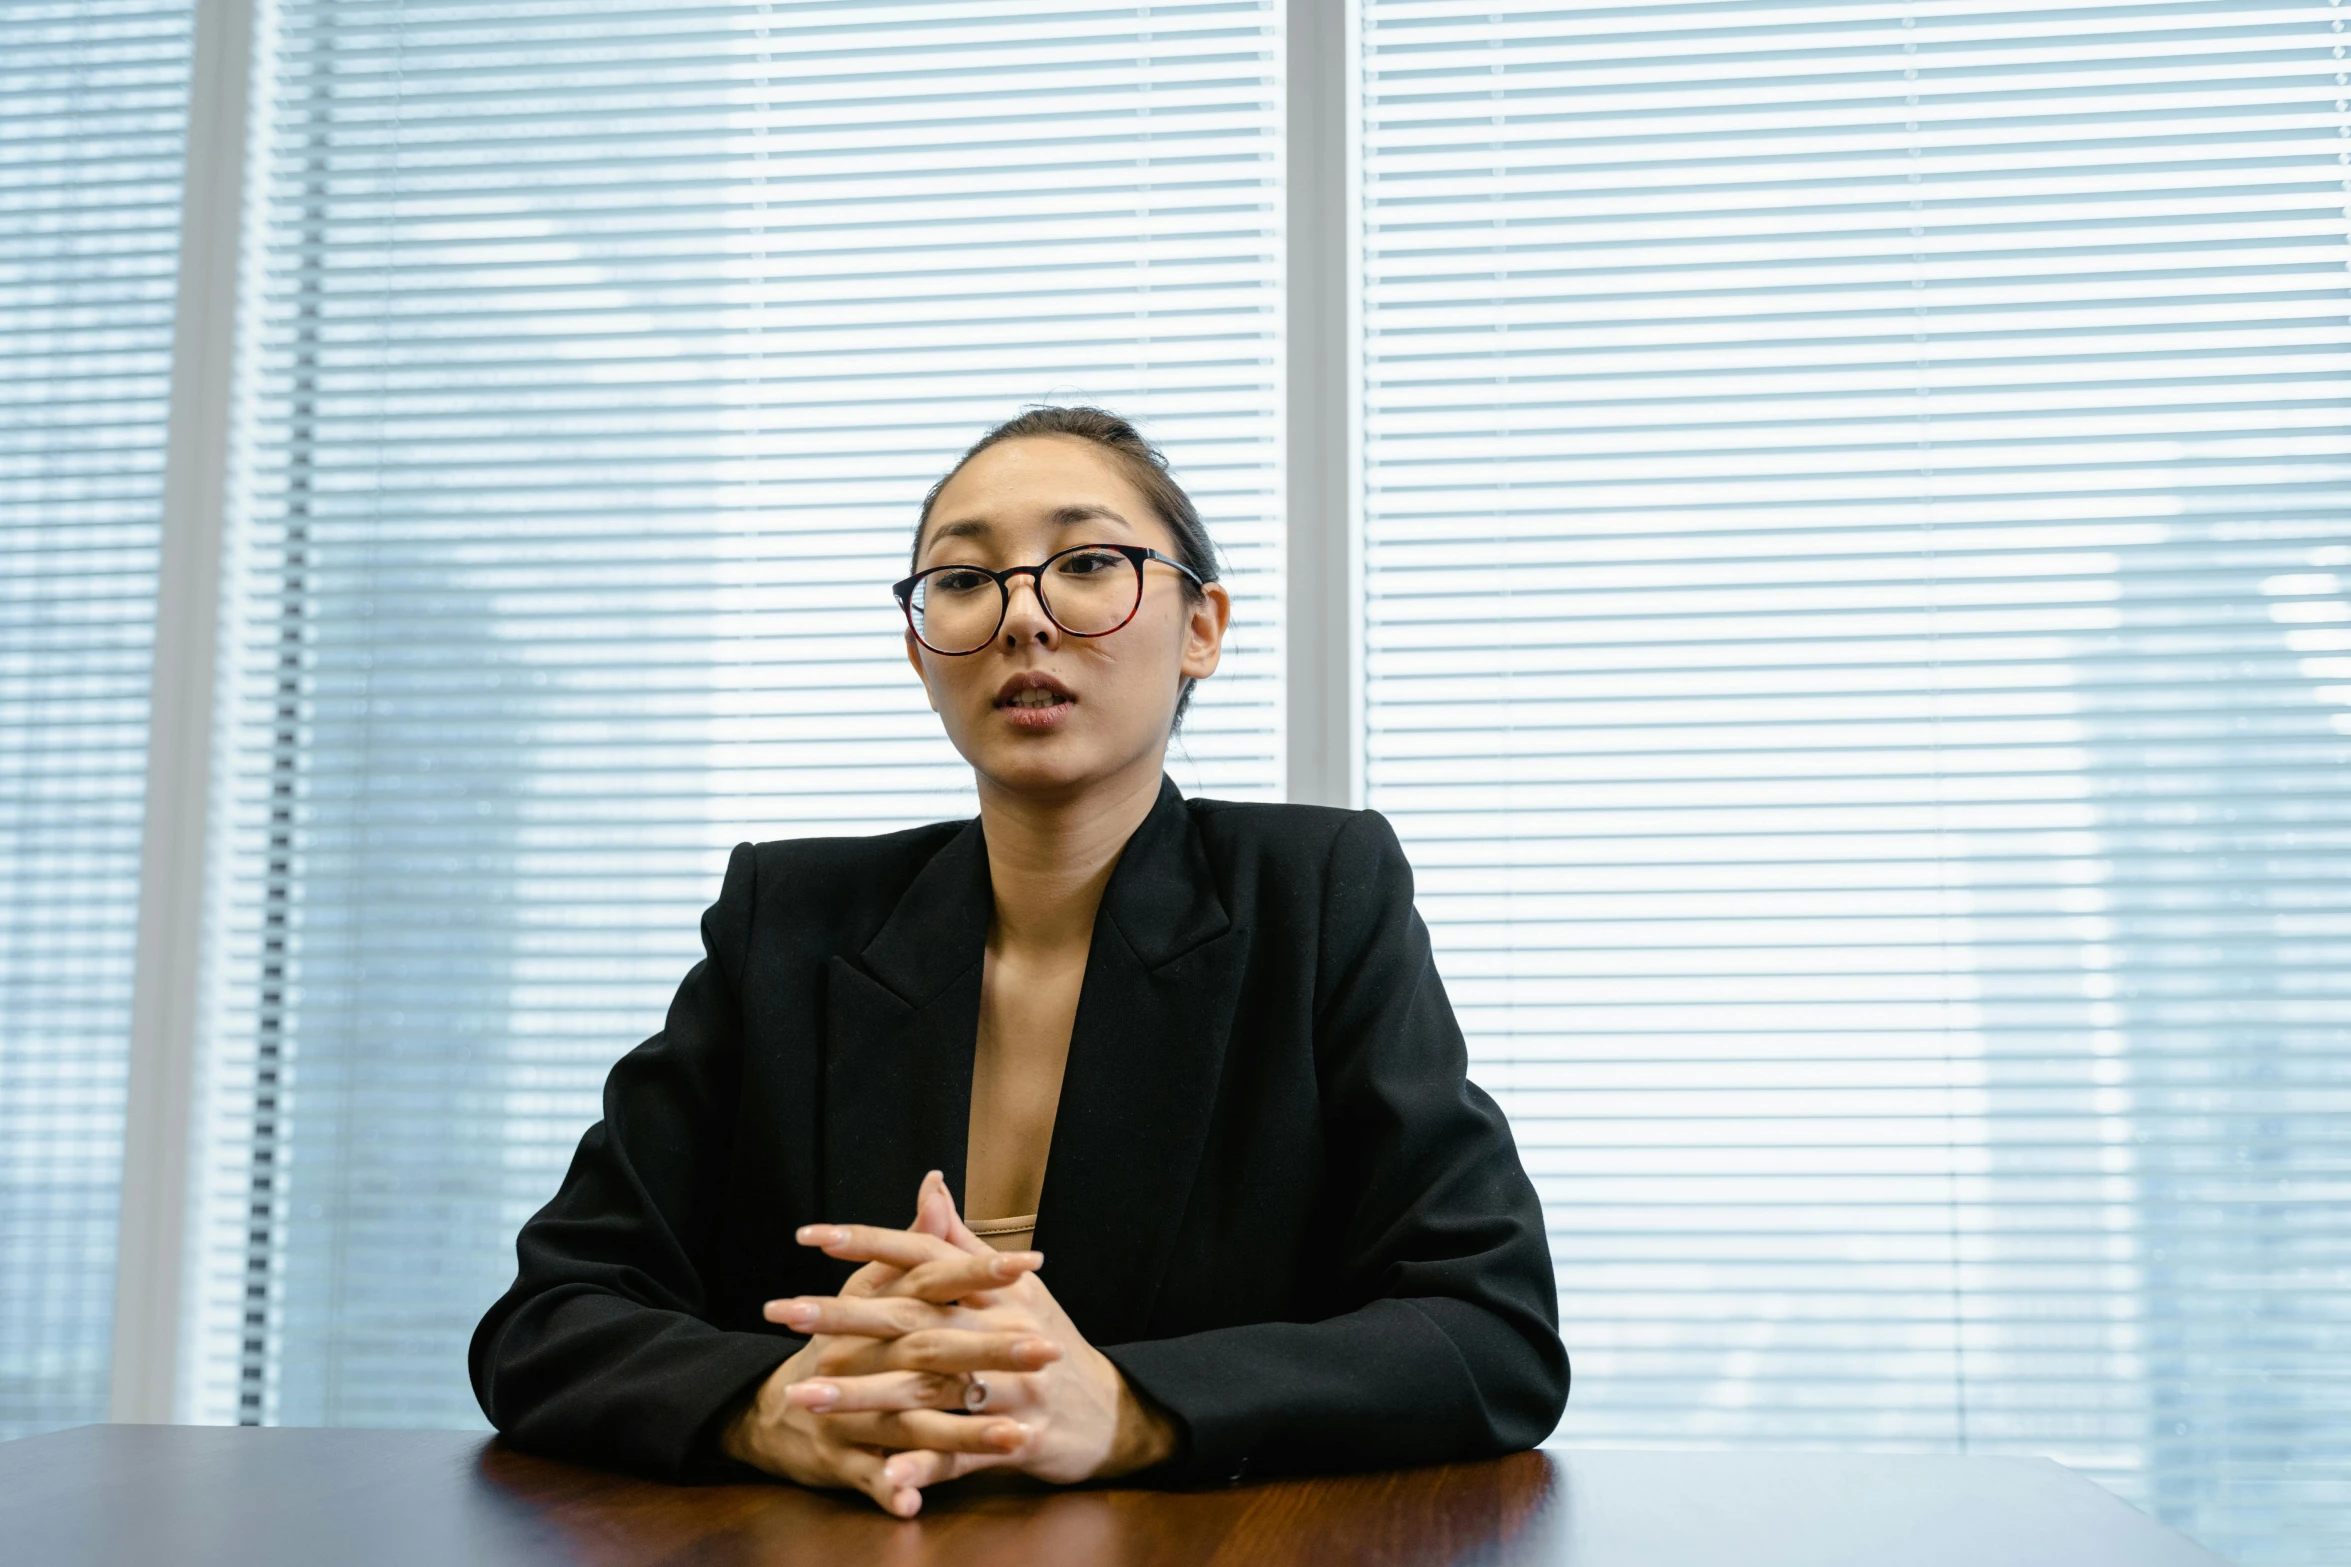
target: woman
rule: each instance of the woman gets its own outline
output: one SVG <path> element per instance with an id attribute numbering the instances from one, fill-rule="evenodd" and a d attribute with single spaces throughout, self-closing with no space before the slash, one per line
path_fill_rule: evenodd
<path id="1" fill-rule="evenodd" d="M 1558 1420 L 1569 1380 L 1541 1212 L 1498 1108 L 1472 1083 L 1393 831 L 1373 812 L 1186 800 L 1163 775 L 1164 748 L 1196 682 L 1216 669 L 1231 606 L 1194 507 L 1130 424 L 1097 410 L 1041 408 L 982 438 L 924 502 L 902 600 L 909 660 L 978 785 L 980 817 L 881 836 L 738 845 L 664 1029 L 618 1063 L 559 1193 L 520 1232 L 518 1281 L 480 1323 L 469 1359 L 483 1409 L 520 1446 L 682 1479 L 761 1470 L 809 1485 L 856 1488 L 899 1517 L 918 1511 L 923 1487 L 981 1468 L 1014 1468 L 1046 1481 L 1231 1479 L 1248 1472 L 1396 1465 L 1498 1453 L 1539 1442 Z"/>

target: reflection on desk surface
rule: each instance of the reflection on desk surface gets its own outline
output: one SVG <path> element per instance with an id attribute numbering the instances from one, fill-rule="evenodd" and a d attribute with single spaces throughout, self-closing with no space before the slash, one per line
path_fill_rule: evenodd
<path id="1" fill-rule="evenodd" d="M 13 1562 L 99 1567 L 127 1564 L 491 1567 L 887 1563 L 892 1567 L 1086 1564 L 1479 1563 L 1502 1567 L 2128 1567 L 2216 1567 L 2218 1560 L 2072 1472 L 2046 1460 L 1759 1452 L 1551 1452 L 1424 1469 L 1275 1481 L 1183 1493 L 1116 1488 L 1057 1491 L 1001 1479 L 939 1488 L 916 1521 L 890 1520 L 861 1498 L 813 1493 L 782 1485 L 670 1486 L 522 1455 L 473 1433 L 96 1426 L 0 1444 L 0 1555 Z"/>

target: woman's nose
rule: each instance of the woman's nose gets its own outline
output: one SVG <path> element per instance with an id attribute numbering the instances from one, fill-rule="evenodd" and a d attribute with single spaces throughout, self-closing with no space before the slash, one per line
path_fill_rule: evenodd
<path id="1" fill-rule="evenodd" d="M 1058 642 L 1059 628 L 1045 611 L 1033 575 L 1024 575 L 1013 578 L 1007 586 L 1008 599 L 1002 631 L 1008 649 L 1033 640 L 1050 647 Z"/>

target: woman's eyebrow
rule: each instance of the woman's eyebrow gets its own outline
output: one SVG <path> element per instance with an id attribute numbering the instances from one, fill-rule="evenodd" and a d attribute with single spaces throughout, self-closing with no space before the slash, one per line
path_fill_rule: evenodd
<path id="1" fill-rule="evenodd" d="M 1106 520 L 1128 527 L 1132 527 L 1124 516 L 1107 506 L 1088 503 L 1059 506 L 1052 515 L 1051 521 L 1054 526 L 1068 526 L 1093 520 Z"/>
<path id="2" fill-rule="evenodd" d="M 993 525 L 984 519 L 965 519 L 941 525 L 931 533 L 928 543 L 936 543 L 947 538 L 960 537 L 983 537 L 993 533 Z"/>

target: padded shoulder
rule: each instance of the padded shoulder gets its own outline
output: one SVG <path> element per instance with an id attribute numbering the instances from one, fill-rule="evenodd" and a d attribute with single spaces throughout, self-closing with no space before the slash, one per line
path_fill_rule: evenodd
<path id="1" fill-rule="evenodd" d="M 1317 859 L 1327 855 L 1335 838 L 1365 812 L 1319 805 L 1189 798 L 1184 802 L 1205 838 L 1234 845 L 1261 843 L 1274 852 L 1293 852 Z"/>
<path id="2" fill-rule="evenodd" d="M 1387 826 L 1376 812 L 1306 804 L 1188 799 L 1186 803 L 1213 859 L 1228 863 L 1238 858 L 1255 863 L 1263 874 L 1319 881 L 1330 871 L 1338 842 L 1353 826 L 1361 842 L 1366 819 Z"/>
<path id="3" fill-rule="evenodd" d="M 879 929 L 923 867 L 970 824 L 968 819 L 939 822 L 882 834 L 778 839 L 752 844 L 757 876 L 757 917 L 768 929 L 805 927 L 841 950 L 856 950 Z"/>

